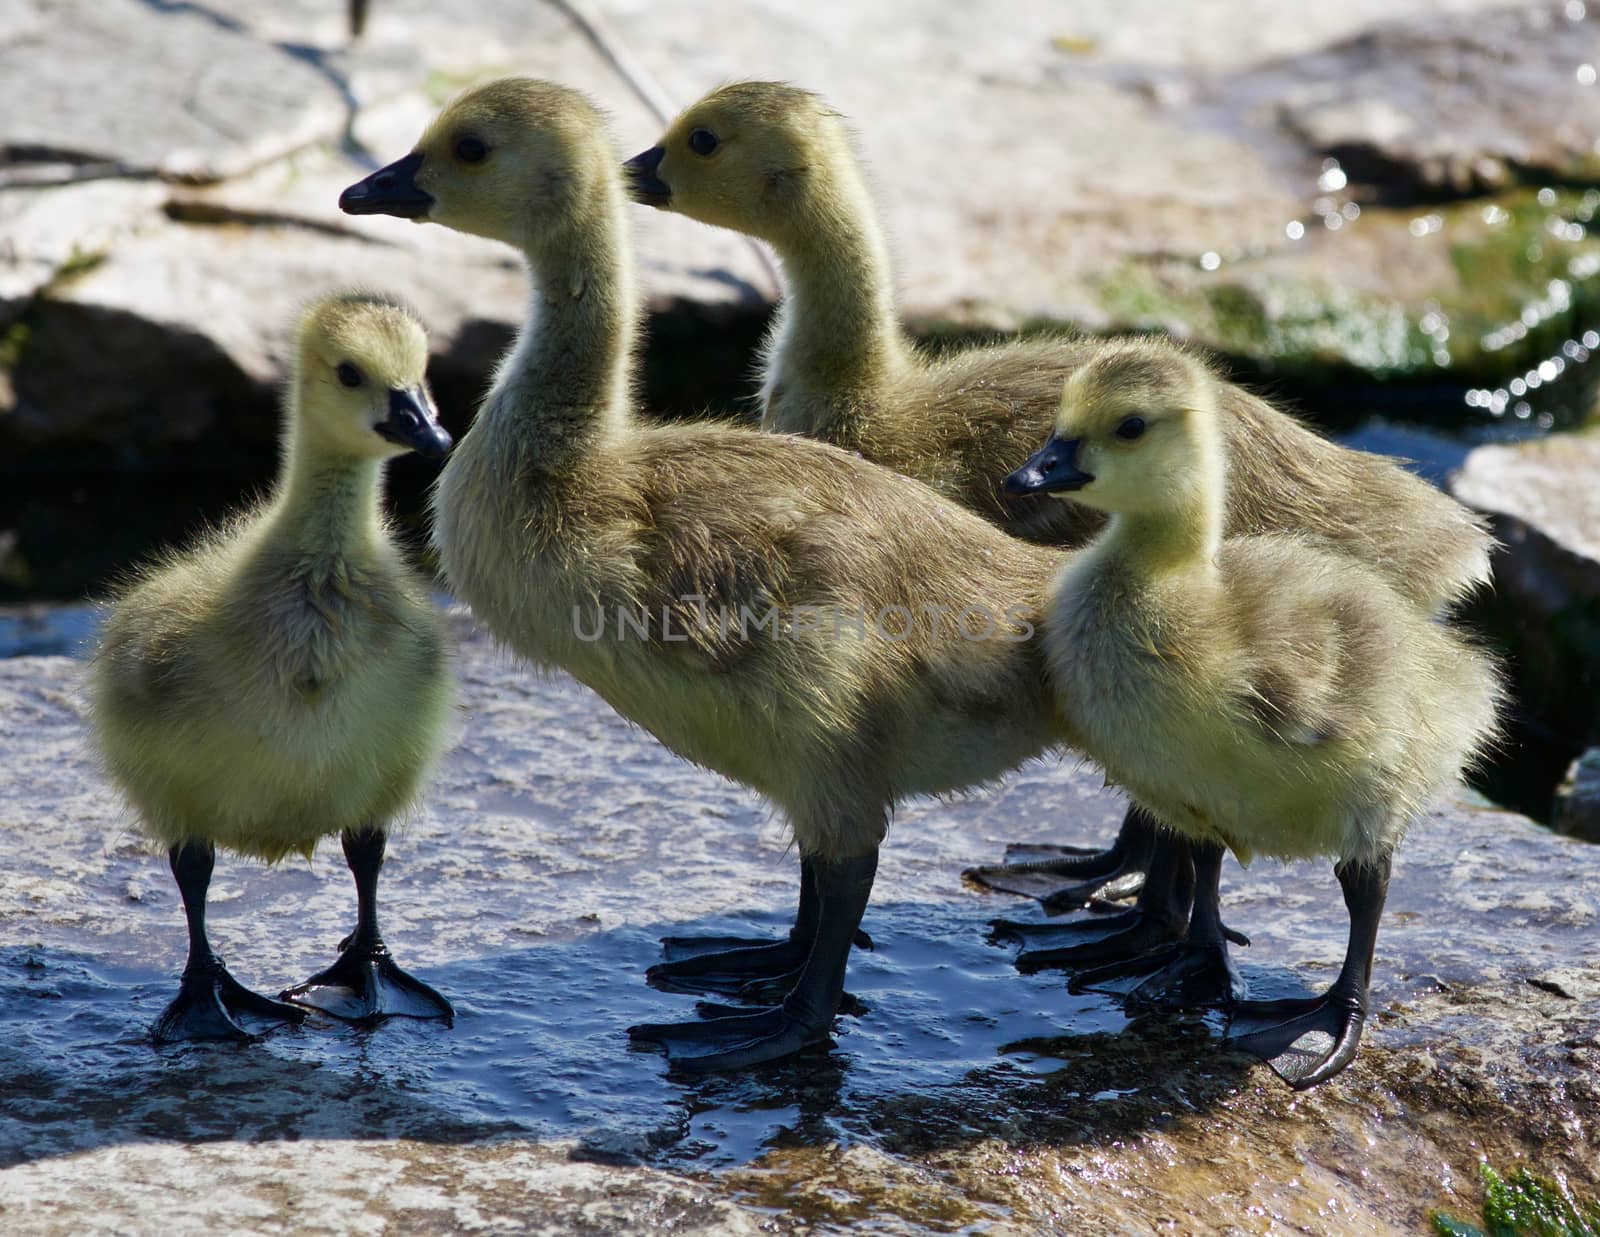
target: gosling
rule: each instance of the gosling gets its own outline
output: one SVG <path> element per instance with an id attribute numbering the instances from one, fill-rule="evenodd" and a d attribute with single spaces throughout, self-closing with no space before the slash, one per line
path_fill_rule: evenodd
<path id="1" fill-rule="evenodd" d="M 353 292 L 316 301 L 300 319 L 293 377 L 286 404 L 282 466 L 273 496 L 185 551 L 140 570 L 109 609 L 91 679 L 93 732 L 107 767 L 152 837 L 165 845 L 188 919 L 189 953 L 179 993 L 153 1026 L 156 1041 L 249 1038 L 239 1016 L 298 1023 L 309 1007 L 356 1021 L 396 1014 L 449 1018 L 450 1003 L 394 964 L 378 931 L 376 888 L 390 823 L 411 804 L 443 745 L 453 694 L 446 633 L 424 585 L 405 564 L 379 514 L 383 462 L 408 450 L 438 459 L 450 446 L 425 385 L 426 336 L 409 312 L 381 297 Z M 358 893 L 358 923 L 332 966 L 273 1001 L 239 984 L 207 942 L 205 903 L 218 845 L 274 863 L 293 851 L 310 855 L 319 838 L 339 832 Z"/>
<path id="2" fill-rule="evenodd" d="M 897 319 L 887 246 L 844 121 L 816 95 L 781 82 L 741 82 L 717 88 L 676 118 L 658 144 L 625 164 L 635 200 L 760 238 L 775 246 L 789 286 L 763 351 L 762 426 L 819 438 L 918 479 L 1019 537 L 1049 544 L 1079 546 L 1103 526 L 1104 516 L 1089 506 L 1071 503 L 1032 503 L 1005 492 L 1000 482 L 1049 432 L 1065 378 L 1095 352 L 1092 343 L 1059 337 L 956 350 L 932 359 L 918 352 Z M 1382 458 L 1337 447 L 1240 388 L 1219 387 L 1232 478 L 1226 509 L 1226 533 L 1295 532 L 1366 562 L 1430 611 L 1455 599 L 1487 576 L 1489 539 L 1480 521 L 1450 499 Z M 1172 899 L 1181 856 L 1154 855 L 1156 825 L 1135 808 L 1111 849 L 1030 863 L 976 867 L 967 874 L 987 885 L 1032 891 L 1043 873 L 1066 879 L 1041 897 L 1050 910 L 1080 905 L 1092 895 L 1130 896 L 1150 869 L 1150 905 L 1129 918 L 1160 932 L 1144 912 Z M 1032 940 L 1075 940 L 1085 935 L 1077 925 L 1016 928 Z M 1104 953 L 1106 923 L 1098 920 L 1083 948 Z M 1047 956 L 1061 960 L 1077 956 L 1070 945 Z"/>
<path id="3" fill-rule="evenodd" d="M 1223 845 L 1245 862 L 1258 853 L 1286 859 L 1332 854 L 1352 922 L 1341 973 L 1325 995 L 1305 1001 L 1233 1003 L 1234 1024 L 1255 1025 L 1234 1042 L 1267 1060 L 1298 1089 L 1326 1081 L 1354 1060 L 1366 1018 L 1372 956 L 1393 854 L 1410 820 L 1484 750 L 1494 731 L 1501 686 L 1490 660 L 1366 566 L 1289 535 L 1224 538 L 1224 505 L 1230 465 L 1217 402 L 1217 381 L 1199 361 L 1175 349 L 1111 343 L 1066 381 L 1054 434 L 1006 483 L 1012 494 L 1066 496 L 1109 513 L 1108 528 L 1056 578 L 1042 629 L 1063 720 L 1110 778 L 1196 848 L 1197 879 L 1214 890 Z M 1187 937 L 1168 952 L 1173 961 L 1146 985 L 1183 987 L 1195 971 L 1229 964 L 1213 897 L 1197 897 Z"/>
<path id="4" fill-rule="evenodd" d="M 344 191 L 343 210 L 428 221 L 514 245 L 525 254 L 535 284 L 529 318 L 434 491 L 434 536 L 448 580 L 495 635 L 536 667 L 561 667 L 678 754 L 752 787 L 786 812 L 802 858 L 802 900 L 791 940 L 757 951 L 761 973 L 793 976 L 781 1005 L 748 1014 L 632 1029 L 689 1070 L 734 1069 L 781 1058 L 825 1039 L 841 998 L 849 949 L 870 893 L 890 810 L 900 797 L 977 786 L 1054 747 L 1059 732 L 1032 626 L 1060 553 L 1014 540 L 917 483 L 827 445 L 715 424 L 644 425 L 633 415 L 634 343 L 639 309 L 620 172 L 596 109 L 579 93 L 531 79 L 509 79 L 477 87 L 447 106 L 408 155 Z M 596 614 L 609 626 L 595 639 Z"/>

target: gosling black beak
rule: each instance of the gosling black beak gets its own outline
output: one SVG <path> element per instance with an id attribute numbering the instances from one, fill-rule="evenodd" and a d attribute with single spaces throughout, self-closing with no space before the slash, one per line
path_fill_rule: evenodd
<path id="1" fill-rule="evenodd" d="M 1053 434 L 1043 446 L 1020 467 L 1006 477 L 1003 484 L 1006 493 L 1012 495 L 1067 492 L 1079 490 L 1094 480 L 1094 475 L 1080 470 L 1075 463 L 1082 438 L 1063 440 Z"/>
<path id="2" fill-rule="evenodd" d="M 414 177 L 425 159 L 421 152 L 414 152 L 377 171 L 343 191 L 339 199 L 340 210 L 353 215 L 385 214 L 408 219 L 423 219 L 434 203 L 434 197 L 416 186 Z"/>
<path id="3" fill-rule="evenodd" d="M 425 390 L 420 388 L 412 391 L 391 388 L 389 395 L 389 415 L 373 427 L 381 437 L 430 459 L 441 459 L 452 447 L 452 439 L 439 423 L 437 414 Z"/>
<path id="4" fill-rule="evenodd" d="M 664 146 L 656 146 L 637 155 L 622 165 L 630 194 L 635 202 L 664 209 L 670 204 L 671 190 L 656 174 L 665 154 Z"/>

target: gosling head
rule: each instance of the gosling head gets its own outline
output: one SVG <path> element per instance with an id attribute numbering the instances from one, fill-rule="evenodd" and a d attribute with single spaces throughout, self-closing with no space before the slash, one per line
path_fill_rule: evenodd
<path id="1" fill-rule="evenodd" d="M 1127 341 L 1110 346 L 1071 374 L 1065 385 L 1053 433 L 1040 450 L 1004 479 L 1004 489 L 1012 495 L 1042 494 L 1071 499 L 1112 513 L 1157 512 L 1191 504 L 1214 479 L 1210 475 L 1216 435 L 1213 378 L 1202 362 L 1168 345 Z"/>
<path id="2" fill-rule="evenodd" d="M 600 114 L 584 96 L 568 88 L 531 78 L 504 78 L 473 88 L 447 105 L 429 126 L 410 153 L 344 190 L 338 204 L 349 214 L 384 214 L 441 225 L 525 248 L 583 223 L 594 211 L 608 208 L 607 195 L 619 195 L 618 178 Z"/>
<path id="3" fill-rule="evenodd" d="M 813 186 L 814 170 L 852 162 L 848 133 L 839 116 L 815 95 L 786 83 L 749 81 L 720 86 L 682 113 L 669 127 L 658 144 L 623 164 L 629 191 L 635 201 L 770 240 L 785 226 L 787 216 Z"/>
<path id="4" fill-rule="evenodd" d="M 316 300 L 303 313 L 298 330 L 296 369 L 300 396 L 295 435 L 326 453 L 357 458 L 384 458 L 412 450 L 429 458 L 441 458 L 451 447 L 451 438 L 441 426 L 425 380 L 428 348 L 425 330 L 410 311 L 379 295 L 347 293 Z"/>

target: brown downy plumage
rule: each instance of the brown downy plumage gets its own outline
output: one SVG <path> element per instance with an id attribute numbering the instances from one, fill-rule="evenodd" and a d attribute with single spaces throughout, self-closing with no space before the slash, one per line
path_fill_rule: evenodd
<path id="1" fill-rule="evenodd" d="M 238 988 L 205 943 L 204 895 L 216 845 L 274 862 L 293 852 L 309 854 L 322 837 L 342 833 L 359 881 L 369 866 L 374 883 L 386 829 L 412 802 L 444 743 L 453 686 L 443 622 L 382 523 L 379 501 L 384 460 L 413 449 L 437 456 L 448 447 L 425 387 L 426 336 L 410 313 L 379 296 L 350 294 L 320 299 L 302 317 L 284 426 L 282 474 L 271 498 L 216 532 L 135 572 L 108 611 L 91 675 L 93 731 L 109 771 L 150 835 L 166 846 L 191 916 L 191 951 L 182 994 L 157 1025 L 157 1038 L 235 1038 L 245 1034 L 230 1015 L 239 1012 L 296 1018 L 297 1013 Z M 336 1001 L 336 1011 L 358 1018 L 399 1010 L 361 999 Z M 363 922 L 373 909 L 362 892 Z"/>
<path id="2" fill-rule="evenodd" d="M 598 113 L 584 97 L 556 85 L 514 78 L 475 88 L 445 108 L 407 157 L 347 190 L 340 203 L 352 213 L 392 213 L 500 240 L 523 251 L 535 282 L 529 319 L 435 491 L 435 539 L 448 580 L 498 638 L 536 666 L 563 668 L 677 753 L 757 789 L 787 814 L 815 895 L 804 908 L 787 964 L 804 967 L 784 1006 L 743 1018 L 639 1031 L 700 1068 L 729 1068 L 781 1057 L 826 1036 L 892 804 L 904 795 L 951 791 L 985 782 L 1051 747 L 1059 734 L 1029 624 L 1060 554 L 1015 541 L 916 482 L 828 446 L 716 425 L 650 425 L 634 419 L 632 390 L 638 305 L 620 176 Z"/>
<path id="3" fill-rule="evenodd" d="M 1353 918 L 1351 955 L 1331 998 L 1313 1009 L 1271 1010 L 1235 1004 L 1235 1018 L 1285 1014 L 1247 1039 L 1301 1087 L 1325 1080 L 1353 1060 L 1365 1011 L 1371 947 L 1393 850 L 1411 819 L 1483 751 L 1493 735 L 1500 688 L 1492 661 L 1361 563 L 1289 534 L 1224 537 L 1224 492 L 1232 482 L 1217 395 L 1226 388 L 1196 359 L 1175 348 L 1140 343 L 1103 345 L 1066 383 L 1053 435 L 1007 482 L 1014 493 L 1066 496 L 1110 513 L 1109 526 L 1057 577 L 1043 627 L 1052 678 L 1064 717 L 1090 757 L 1169 827 L 1212 850 L 1225 843 L 1246 863 L 1256 852 L 1282 858 L 1336 857 Z M 1226 948 L 1215 922 L 1193 924 L 1183 949 L 1212 953 Z M 1291 1046 L 1313 1030 L 1333 1039 L 1326 1053 Z"/>

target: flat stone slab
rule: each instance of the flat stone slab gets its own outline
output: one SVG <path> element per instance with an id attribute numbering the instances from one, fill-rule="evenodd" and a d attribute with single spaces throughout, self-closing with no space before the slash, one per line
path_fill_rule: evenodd
<path id="1" fill-rule="evenodd" d="M 1451 491 L 1459 500 L 1483 512 L 1505 516 L 1530 529 L 1534 529 L 1566 553 L 1589 564 L 1589 588 L 1581 595 L 1600 600 L 1600 431 L 1560 435 L 1512 445 L 1487 445 L 1472 451 L 1451 483 Z"/>
<path id="2" fill-rule="evenodd" d="M 16 0 L 5 7 L 6 29 L 0 40 L 0 144 L 9 162 L 101 166 L 124 174 L 211 181 L 237 174 L 312 141 L 336 136 L 349 107 L 341 75 L 304 39 L 316 29 L 302 22 L 300 42 L 272 41 L 218 5 L 142 3 L 138 0 Z"/>
<path id="3" fill-rule="evenodd" d="M 1564 1174 L 1578 1191 L 1600 1191 L 1600 850 L 1463 798 L 1427 815 L 1401 850 L 1376 962 L 1374 1019 L 1359 1063 L 1331 1085 L 1296 1096 L 1266 1070 L 1217 1050 L 1217 1017 L 1129 1022 L 1112 996 L 1067 994 L 1060 975 L 1019 975 L 985 931 L 993 915 L 1038 916 L 1033 904 L 963 889 L 957 873 L 1015 841 L 1105 841 L 1123 809 L 1092 771 L 1054 760 L 1020 770 L 996 790 L 948 803 L 912 802 L 897 813 L 866 922 L 877 949 L 853 955 L 848 986 L 864 1009 L 838 1021 L 833 1049 L 747 1076 L 676 1082 L 656 1054 L 628 1047 L 628 1024 L 691 1015 L 692 1000 L 651 990 L 642 979 L 667 931 L 781 933 L 791 914 L 797 869 L 780 821 L 746 791 L 676 759 L 567 678 L 529 675 L 459 620 L 463 698 L 459 736 L 420 814 L 393 838 L 383 886 L 386 936 L 401 963 L 445 991 L 460 1012 L 453 1028 L 399 1020 L 366 1032 L 321 1020 L 241 1046 L 152 1049 L 144 1031 L 174 991 L 184 949 L 180 903 L 169 876 L 98 773 L 84 739 L 81 662 L 57 656 L 0 660 L 0 1051 L 0 1226 L 10 1233 L 271 1227 L 433 1231 L 923 1232 L 1294 1231 L 1418 1232 L 1432 1206 L 1475 1215 L 1479 1159 Z M 217 946 L 242 980 L 270 992 L 326 964 L 354 914 L 351 885 L 335 845 L 308 866 L 220 858 L 211 898 Z M 1223 875 L 1228 921 L 1254 938 L 1238 960 L 1259 995 L 1301 993 L 1329 981 L 1344 949 L 1345 913 L 1326 865 L 1260 865 Z"/>
<path id="4" fill-rule="evenodd" d="M 726 14 L 693 6 L 600 0 L 580 6 L 674 108 L 733 76 L 777 76 L 815 87 L 852 120 L 894 245 L 903 307 L 915 324 L 1008 329 L 1033 321 L 1173 331 L 1273 368 L 1347 366 L 1376 375 L 1449 373 L 1493 387 L 1545 359 L 1563 324 L 1582 334 L 1600 254 L 1580 195 L 1459 208 L 1375 207 L 1373 196 L 1454 193 L 1522 177 L 1591 181 L 1592 133 L 1600 131 L 1600 91 L 1581 72 L 1600 64 L 1600 12 L 1573 20 L 1565 0 L 1506 10 L 1499 0 L 1374 0 L 1287 10 L 1272 0 L 1122 7 L 1027 0 L 995 13 L 954 0 L 903 10 L 836 0 Z M 469 83 L 511 71 L 545 75 L 585 89 L 612 113 L 619 157 L 653 143 L 662 126 L 606 55 L 557 7 L 482 0 L 440 8 L 406 0 L 376 0 L 366 38 L 349 45 L 341 5 L 14 0 L 0 31 L 0 444 L 72 458 L 143 460 L 262 446 L 295 308 L 302 298 L 341 284 L 371 282 L 415 299 L 436 333 L 441 370 L 467 390 L 482 383 L 481 326 L 502 333 L 523 318 L 526 298 L 509 255 L 488 243 L 338 214 L 338 189 L 407 149 L 441 103 Z M 634 211 L 645 288 L 656 311 L 758 315 L 777 290 L 769 268 L 741 238 L 643 208 Z M 1331 151 L 1342 154 L 1371 184 L 1322 167 Z M 1521 327 L 1530 306 L 1543 328 Z M 116 429 L 142 416 L 137 436 Z"/>

